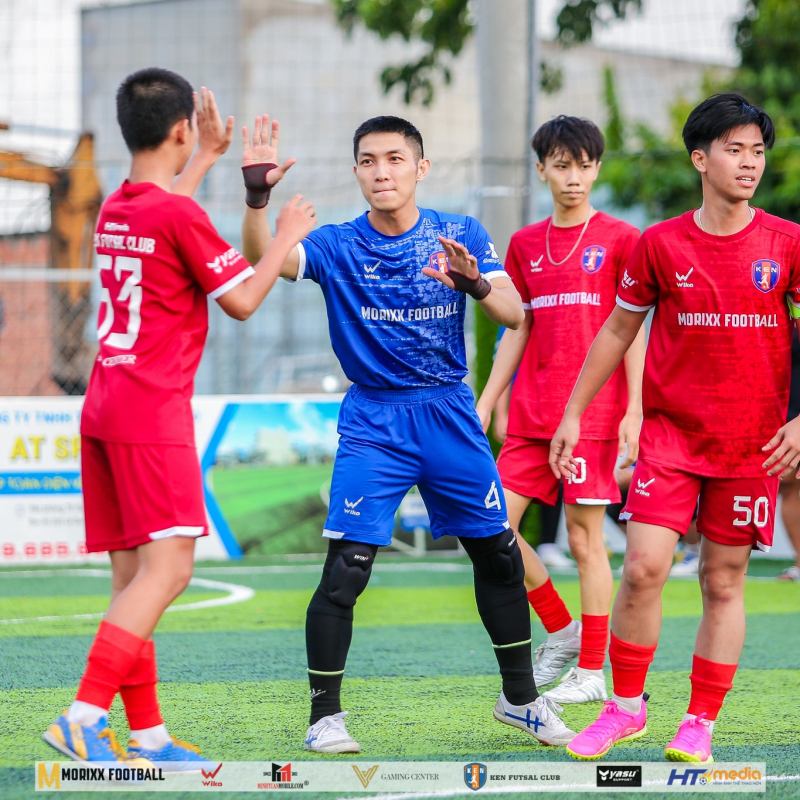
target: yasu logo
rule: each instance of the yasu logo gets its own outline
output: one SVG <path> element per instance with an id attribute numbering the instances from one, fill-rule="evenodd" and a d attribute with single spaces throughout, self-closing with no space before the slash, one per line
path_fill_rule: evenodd
<path id="1" fill-rule="evenodd" d="M 344 502 L 345 508 L 343 513 L 355 516 L 360 516 L 361 512 L 356 509 L 360 505 L 364 498 L 363 495 L 355 501 L 351 501 L 345 497 Z"/>
<path id="2" fill-rule="evenodd" d="M 216 274 L 221 274 L 224 269 L 237 262 L 241 257 L 240 253 L 233 246 L 229 250 L 217 256 L 213 261 L 207 262 L 206 266 Z"/>
<path id="3" fill-rule="evenodd" d="M 638 281 L 630 276 L 626 269 L 625 269 L 621 283 L 622 287 L 627 289 L 631 288 L 636 285 Z"/>

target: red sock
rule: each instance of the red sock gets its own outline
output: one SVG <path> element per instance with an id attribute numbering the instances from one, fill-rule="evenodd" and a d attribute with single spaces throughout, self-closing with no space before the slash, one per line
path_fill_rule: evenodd
<path id="1" fill-rule="evenodd" d="M 724 664 L 711 661 L 694 654 L 692 671 L 690 678 L 692 686 L 688 713 L 696 716 L 704 712 L 708 720 L 716 720 L 726 694 L 732 688 L 733 680 L 738 664 Z"/>
<path id="2" fill-rule="evenodd" d="M 608 637 L 609 615 L 589 615 L 583 614 L 581 618 L 582 624 L 581 645 L 578 663 L 578 667 L 591 670 L 602 670 L 604 662 Z"/>
<path id="3" fill-rule="evenodd" d="M 150 639 L 145 642 L 138 659 L 126 677 L 120 688 L 120 693 L 125 709 L 131 730 L 141 730 L 162 724 L 163 720 L 158 703 L 157 690 L 158 676 L 154 641 Z"/>
<path id="4" fill-rule="evenodd" d="M 87 659 L 87 666 L 77 692 L 76 699 L 104 708 L 109 710 L 122 682 L 136 662 L 145 643 L 143 639 L 128 631 L 104 620 L 100 625 Z"/>
<path id="5" fill-rule="evenodd" d="M 647 673 L 654 656 L 656 645 L 651 646 L 639 645 L 624 641 L 616 637 L 612 630 L 610 637 L 609 655 L 612 668 L 613 682 L 613 692 L 619 696 L 629 698 L 643 695 Z"/>
<path id="6" fill-rule="evenodd" d="M 548 633 L 559 631 L 569 625 L 572 621 L 572 617 L 566 606 L 552 584 L 552 580 L 548 579 L 546 583 L 539 587 L 528 592 L 527 596 L 530 603 Z"/>

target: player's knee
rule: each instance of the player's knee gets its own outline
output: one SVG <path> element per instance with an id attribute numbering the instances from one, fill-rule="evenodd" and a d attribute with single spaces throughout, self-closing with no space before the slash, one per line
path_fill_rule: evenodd
<path id="1" fill-rule="evenodd" d="M 664 570 L 663 566 L 651 559 L 639 558 L 634 560 L 626 559 L 623 569 L 622 581 L 628 591 L 636 594 L 650 591 L 661 588 L 665 580 L 668 569 Z"/>
<path id="2" fill-rule="evenodd" d="M 719 605 L 741 600 L 743 589 L 743 575 L 732 570 L 714 568 L 701 561 L 698 571 L 701 590 L 704 602 Z"/>
<path id="3" fill-rule="evenodd" d="M 331 542 L 320 588 L 333 603 L 346 608 L 354 606 L 358 597 L 367 587 L 378 546 L 358 542 L 344 541 Z"/>
<path id="4" fill-rule="evenodd" d="M 585 562 L 589 558 L 591 551 L 589 543 L 588 531 L 581 526 L 576 525 L 568 526 L 568 544 L 570 552 L 575 559 L 579 564 Z"/>
<path id="5" fill-rule="evenodd" d="M 510 586 L 522 583 L 524 575 L 524 567 L 519 547 L 517 543 L 515 533 L 511 530 L 507 530 L 494 536 L 479 538 L 460 537 L 460 540 L 472 561 L 476 574 L 486 581 L 495 584 Z"/>

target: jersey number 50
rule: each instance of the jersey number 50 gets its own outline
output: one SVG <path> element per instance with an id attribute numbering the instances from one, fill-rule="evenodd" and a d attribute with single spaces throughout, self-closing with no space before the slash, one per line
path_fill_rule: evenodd
<path id="1" fill-rule="evenodd" d="M 128 320 L 126 333 L 110 332 L 115 320 L 115 309 L 110 290 L 105 287 L 101 288 L 101 304 L 105 306 L 105 315 L 98 329 L 98 340 L 105 340 L 105 344 L 116 349 L 129 350 L 133 347 L 138 337 L 141 321 L 142 288 L 140 284 L 142 279 L 142 260 L 138 258 L 98 254 L 97 261 L 100 270 L 112 270 L 117 281 L 122 281 L 124 272 L 130 273 L 120 288 L 117 298 L 117 304 L 127 304 Z"/>

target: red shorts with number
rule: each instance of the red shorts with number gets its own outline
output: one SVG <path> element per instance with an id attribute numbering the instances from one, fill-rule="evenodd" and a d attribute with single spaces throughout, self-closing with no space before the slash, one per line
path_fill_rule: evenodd
<path id="1" fill-rule="evenodd" d="M 503 444 L 497 464 L 503 487 L 523 496 L 532 498 L 549 505 L 555 505 L 558 497 L 559 480 L 553 474 L 549 464 L 550 441 L 543 439 L 530 439 L 509 434 Z M 579 471 L 572 479 L 563 481 L 564 504 L 605 505 L 620 502 L 619 488 L 614 478 L 614 470 L 618 455 L 618 439 L 608 440 L 581 440 L 573 453 Z"/>
<path id="2" fill-rule="evenodd" d="M 195 447 L 190 445 L 137 444 L 110 442 L 82 435 L 81 448 L 81 466 L 87 551 L 92 552 L 131 549 L 150 542 L 174 536 L 198 538 L 208 533 L 200 468 Z"/>
<path id="3" fill-rule="evenodd" d="M 701 535 L 717 543 L 733 546 L 749 545 L 765 551 L 770 549 L 773 539 L 775 506 L 779 482 L 778 477 L 718 478 L 697 476 L 672 467 L 656 464 L 640 458 L 636 464 L 625 506 L 619 518 L 670 528 L 682 535 L 686 533 L 699 500 L 697 528 Z"/>

